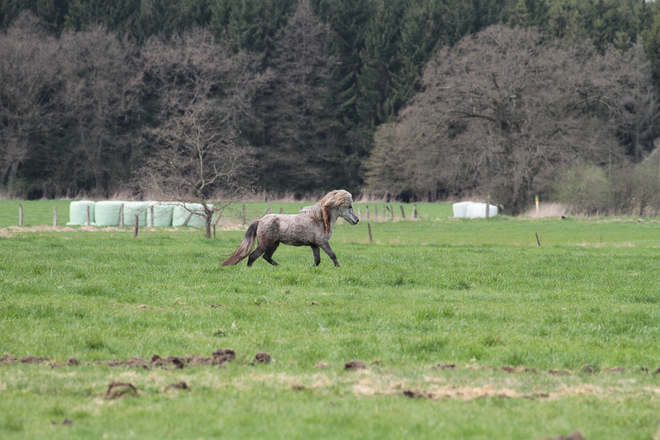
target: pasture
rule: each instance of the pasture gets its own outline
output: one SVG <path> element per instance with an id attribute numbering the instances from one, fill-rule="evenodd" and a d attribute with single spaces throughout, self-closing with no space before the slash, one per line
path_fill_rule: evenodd
<path id="1" fill-rule="evenodd" d="M 538 439 L 579 432 L 587 439 L 659 439 L 660 359 L 660 224 L 657 219 L 617 218 L 581 219 L 498 218 L 473 220 L 452 220 L 450 204 L 418 204 L 422 220 L 371 222 L 374 242 L 368 244 L 366 220 L 354 226 L 338 222 L 331 243 L 342 268 L 322 254 L 320 267 L 313 267 L 310 248 L 279 247 L 276 268 L 260 259 L 252 266 L 219 267 L 243 238 L 244 230 L 235 221 L 209 241 L 198 228 L 142 229 L 136 239 L 131 228 L 38 227 L 52 224 L 52 202 L 25 202 L 25 228 L 17 228 L 18 201 L 0 201 L 0 353 L 50 358 L 25 364 L 6 355 L 0 363 L 0 438 L 203 439 L 221 438 Z M 217 365 L 174 364 L 151 365 L 152 356 L 211 355 L 217 349 L 234 349 L 237 358 Z M 110 382 L 132 383 L 123 395 L 107 393 Z M 251 215 L 259 218 L 268 204 L 248 204 Z M 68 221 L 67 202 L 59 202 L 60 225 Z M 345 370 L 346 361 L 363 361 L 365 368 Z M 273 359 L 267 364 L 253 360 L 262 351 Z M 301 204 L 273 205 L 295 213 Z M 144 360 L 115 366 L 110 361 L 126 361 L 135 356 Z M 167 387 L 184 381 L 189 389 Z"/>

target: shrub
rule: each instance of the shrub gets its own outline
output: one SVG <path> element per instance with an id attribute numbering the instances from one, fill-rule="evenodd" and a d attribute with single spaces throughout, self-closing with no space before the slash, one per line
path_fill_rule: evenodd
<path id="1" fill-rule="evenodd" d="M 607 210 L 611 205 L 611 200 L 612 186 L 605 172 L 602 168 L 589 164 L 579 163 L 561 173 L 556 184 L 557 197 L 559 201 L 565 204 L 575 213 L 594 214 L 601 213 Z"/>

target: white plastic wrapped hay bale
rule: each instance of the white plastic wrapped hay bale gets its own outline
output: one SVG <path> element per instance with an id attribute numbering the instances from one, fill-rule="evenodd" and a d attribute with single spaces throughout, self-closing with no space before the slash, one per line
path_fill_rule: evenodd
<path id="1" fill-rule="evenodd" d="M 148 202 L 124 202 L 124 226 L 135 226 L 135 215 L 138 214 L 138 227 L 145 227 L 147 224 L 147 213 L 149 205 Z"/>
<path id="2" fill-rule="evenodd" d="M 74 201 L 70 203 L 70 220 L 67 225 L 87 225 L 87 207 L 89 207 L 90 223 L 95 223 L 95 201 Z"/>
<path id="3" fill-rule="evenodd" d="M 469 218 L 486 218 L 486 203 L 473 203 L 467 206 L 466 215 Z M 493 205 L 489 205 L 488 217 L 495 217 L 498 213 L 498 207 Z"/>
<path id="4" fill-rule="evenodd" d="M 119 201 L 101 201 L 96 203 L 95 210 L 95 221 L 98 226 L 118 226 L 120 221 L 120 217 L 121 205 L 127 202 Z"/>
<path id="5" fill-rule="evenodd" d="M 466 218 L 467 216 L 467 209 L 469 205 L 473 203 L 472 201 L 464 201 L 466 202 L 461 202 L 455 203 L 452 205 L 454 216 L 454 217 L 459 218 Z"/>
<path id="6" fill-rule="evenodd" d="M 147 212 L 147 225 L 151 226 L 153 221 L 153 226 L 158 227 L 167 227 L 172 226 L 173 213 L 174 207 L 179 204 L 176 202 L 149 202 L 149 208 Z"/>
<path id="7" fill-rule="evenodd" d="M 206 223 L 205 224 L 204 210 L 203 205 L 194 203 L 189 203 L 184 205 L 175 205 L 173 211 L 172 226 L 183 226 L 185 225 L 195 227 L 204 227 Z"/>

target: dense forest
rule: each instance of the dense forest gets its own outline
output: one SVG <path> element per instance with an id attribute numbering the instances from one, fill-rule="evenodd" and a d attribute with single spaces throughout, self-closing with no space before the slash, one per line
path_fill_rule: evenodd
<path id="1" fill-rule="evenodd" d="M 402 200 L 435 200 L 469 195 L 490 196 L 513 212 L 522 211 L 538 194 L 579 205 L 600 200 L 593 210 L 656 212 L 660 207 L 659 153 L 654 153 L 660 133 L 658 94 L 660 83 L 660 6 L 644 0 L 120 0 L 0 0 L 0 192 L 8 196 L 34 198 L 85 195 L 102 198 L 137 187 L 133 183 L 155 158 L 167 159 L 169 149 L 202 125 L 213 145 L 222 146 L 240 160 L 252 188 L 272 194 L 310 195 L 337 188 Z M 569 188 L 583 188 L 578 195 Z"/>

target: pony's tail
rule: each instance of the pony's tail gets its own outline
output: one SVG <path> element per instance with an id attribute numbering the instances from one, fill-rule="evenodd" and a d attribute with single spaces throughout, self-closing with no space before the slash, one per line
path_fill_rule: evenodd
<path id="1" fill-rule="evenodd" d="M 254 246 L 257 233 L 257 229 L 259 222 L 258 220 L 252 223 L 247 230 L 245 236 L 243 240 L 236 250 L 227 260 L 222 263 L 222 267 L 223 266 L 235 265 L 239 263 L 251 253 Z"/>

